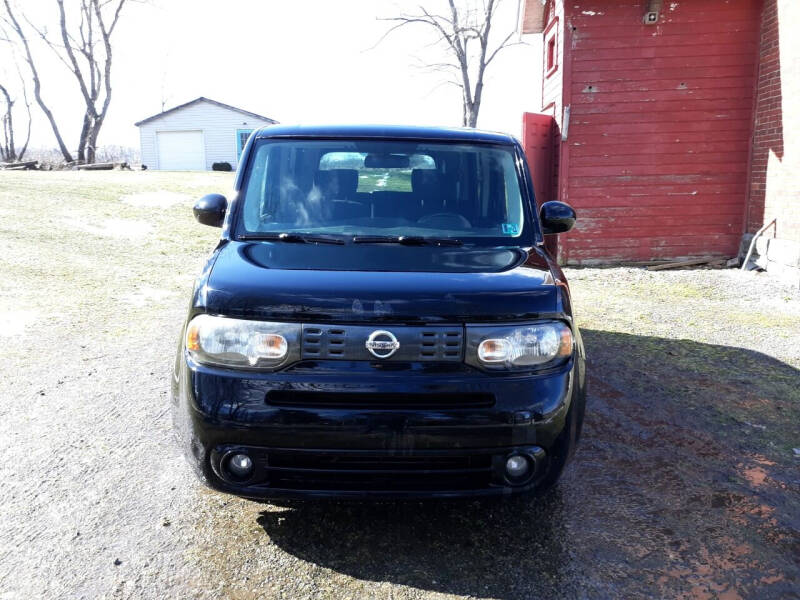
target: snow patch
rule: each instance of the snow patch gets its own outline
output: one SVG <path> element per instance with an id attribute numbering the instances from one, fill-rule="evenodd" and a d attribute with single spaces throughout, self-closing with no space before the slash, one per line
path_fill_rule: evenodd
<path id="1" fill-rule="evenodd" d="M 188 204 L 192 202 L 193 198 L 187 194 L 183 194 L 161 190 L 153 192 L 149 192 L 127 195 L 120 198 L 122 202 L 133 206 L 147 208 L 167 208 L 179 204 Z"/>
<path id="2" fill-rule="evenodd" d="M 137 307 L 143 307 L 154 304 L 157 304 L 171 297 L 175 296 L 175 292 L 156 288 L 144 287 L 134 292 L 118 297 L 122 302 Z"/>
<path id="3" fill-rule="evenodd" d="M 29 311 L 0 310 L 0 338 L 5 337 L 15 337 L 23 335 L 27 326 L 33 323 L 37 317 L 37 312 Z"/>
<path id="4" fill-rule="evenodd" d="M 68 220 L 65 224 L 74 229 L 87 233 L 104 237 L 121 238 L 127 238 L 129 239 L 142 237 L 148 234 L 152 230 L 152 226 L 146 222 L 133 220 L 119 219 L 108 219 L 99 224 L 95 224 L 74 220 Z"/>

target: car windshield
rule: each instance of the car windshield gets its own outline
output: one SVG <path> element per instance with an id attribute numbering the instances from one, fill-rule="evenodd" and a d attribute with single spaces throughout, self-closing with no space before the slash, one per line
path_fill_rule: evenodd
<path id="1" fill-rule="evenodd" d="M 410 236 L 424 238 L 516 238 L 522 234 L 524 222 L 523 201 L 512 147 L 424 142 L 341 140 L 262 140 L 255 146 L 248 173 L 240 198 L 242 203 L 238 228 L 238 234 L 319 234 L 349 236 Z"/>

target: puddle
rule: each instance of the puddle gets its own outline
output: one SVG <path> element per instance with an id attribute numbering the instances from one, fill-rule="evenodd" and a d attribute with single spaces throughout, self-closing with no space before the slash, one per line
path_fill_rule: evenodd
<path id="1" fill-rule="evenodd" d="M 120 197 L 121 201 L 132 206 L 147 208 L 157 208 L 162 209 L 171 207 L 180 204 L 189 204 L 195 199 L 186 194 L 171 192 L 161 190 L 154 192 L 149 192 L 127 195 Z"/>

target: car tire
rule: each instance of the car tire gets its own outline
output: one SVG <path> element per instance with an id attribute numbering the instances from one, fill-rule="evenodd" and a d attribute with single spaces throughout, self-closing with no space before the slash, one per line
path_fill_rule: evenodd
<path id="1" fill-rule="evenodd" d="M 564 470 L 574 454 L 582 429 L 585 412 L 585 395 L 579 394 L 574 399 L 567 414 L 564 427 L 551 449 L 548 467 L 545 476 L 536 486 L 534 497 L 543 495 L 556 485 Z"/>

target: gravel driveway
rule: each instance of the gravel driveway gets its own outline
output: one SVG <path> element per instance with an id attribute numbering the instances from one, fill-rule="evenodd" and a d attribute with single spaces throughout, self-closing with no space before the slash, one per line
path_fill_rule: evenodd
<path id="1" fill-rule="evenodd" d="M 584 269 L 568 271 L 589 357 L 590 393 L 582 447 L 556 490 L 535 501 L 358 504 L 328 503 L 281 506 L 244 501 L 206 490 L 194 480 L 172 440 L 166 393 L 178 332 L 194 277 L 219 232 L 195 224 L 190 214 L 193 197 L 230 187 L 230 175 L 135 173 L 8 173 L 0 173 L 0 453 L 0 598 L 450 598 L 454 597 L 531 598 L 800 598 L 800 459 L 792 456 L 800 444 L 800 304 L 797 294 L 759 274 L 706 270 L 651 273 L 640 269 Z"/>

